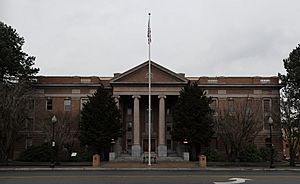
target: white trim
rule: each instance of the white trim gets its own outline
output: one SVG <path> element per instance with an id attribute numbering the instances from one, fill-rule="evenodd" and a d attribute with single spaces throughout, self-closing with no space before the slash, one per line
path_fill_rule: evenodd
<path id="1" fill-rule="evenodd" d="M 79 89 L 72 89 L 72 94 L 80 94 L 81 90 Z"/>
<path id="2" fill-rule="evenodd" d="M 64 98 L 69 97 L 74 98 L 78 97 L 77 98 L 83 97 L 92 96 L 91 94 L 45 94 L 43 95 L 36 95 L 36 97 L 49 97 L 47 98 L 56 97 L 60 97 Z"/>
<path id="3" fill-rule="evenodd" d="M 248 98 L 246 97 L 253 98 L 279 98 L 279 96 L 277 95 L 272 95 L 268 94 L 270 95 L 267 94 L 263 95 L 247 94 L 228 94 L 224 95 L 216 94 L 210 94 L 212 95 L 208 95 L 208 96 L 220 98 Z"/>
<path id="4" fill-rule="evenodd" d="M 80 100 L 80 111 L 82 111 L 83 107 L 83 105 L 88 102 L 88 97 L 81 97 Z M 87 100 L 84 104 L 83 102 L 84 101 Z"/>

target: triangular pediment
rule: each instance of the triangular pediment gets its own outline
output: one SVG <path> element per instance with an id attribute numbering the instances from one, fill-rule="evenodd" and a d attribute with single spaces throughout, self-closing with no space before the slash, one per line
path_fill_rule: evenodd
<path id="1" fill-rule="evenodd" d="M 113 84 L 143 84 L 148 83 L 148 70 L 149 62 L 147 61 L 137 66 L 113 78 L 110 83 Z M 151 83 L 156 84 L 185 84 L 189 81 L 182 75 L 184 74 L 178 74 L 169 70 L 166 68 L 152 61 L 151 62 L 151 68 L 152 78 Z"/>

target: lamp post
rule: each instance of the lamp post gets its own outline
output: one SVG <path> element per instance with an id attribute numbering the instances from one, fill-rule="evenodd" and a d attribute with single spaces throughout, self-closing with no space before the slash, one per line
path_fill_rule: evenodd
<path id="1" fill-rule="evenodd" d="M 116 143 L 115 139 L 112 138 L 111 141 L 111 152 L 115 151 L 113 149 L 114 144 Z"/>
<path id="2" fill-rule="evenodd" d="M 187 148 L 187 144 L 189 143 L 187 139 L 185 138 L 183 141 L 184 146 L 185 148 L 184 147 L 185 151 L 183 153 L 183 158 L 185 161 L 189 161 L 189 153 Z"/>
<path id="3" fill-rule="evenodd" d="M 116 142 L 114 138 L 112 138 L 110 144 L 111 142 L 111 150 L 109 154 L 109 161 L 115 160 L 116 155 L 113 148 L 115 143 L 116 143 Z"/>
<path id="4" fill-rule="evenodd" d="M 52 152 L 52 161 L 50 165 L 51 168 L 54 168 L 55 166 L 55 145 L 54 132 L 55 124 L 57 121 L 57 119 L 55 115 L 54 115 L 51 120 L 52 124 L 52 138 L 51 142 Z"/>
<path id="5" fill-rule="evenodd" d="M 189 151 L 187 150 L 187 146 L 188 142 L 186 138 L 185 140 L 184 138 L 183 143 L 185 147 L 185 152 Z"/>
<path id="6" fill-rule="evenodd" d="M 273 163 L 273 158 L 274 152 L 272 138 L 272 133 L 273 119 L 272 120 L 271 115 L 268 120 L 268 122 L 270 130 L 270 147 L 271 151 L 270 160 L 270 168 L 274 168 Z"/>

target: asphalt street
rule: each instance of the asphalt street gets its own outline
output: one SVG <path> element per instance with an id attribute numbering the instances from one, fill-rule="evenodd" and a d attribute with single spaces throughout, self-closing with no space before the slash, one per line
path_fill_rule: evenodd
<path id="1" fill-rule="evenodd" d="M 300 184 L 300 172 L 294 171 L 220 171 L 150 171 L 144 170 L 142 171 L 6 171 L 0 172 L 0 184 L 33 184 L 31 183 L 45 184 L 115 184 L 119 183 L 126 184 L 185 184 L 189 183 L 194 184 L 227 184 L 234 183 L 257 184 Z"/>

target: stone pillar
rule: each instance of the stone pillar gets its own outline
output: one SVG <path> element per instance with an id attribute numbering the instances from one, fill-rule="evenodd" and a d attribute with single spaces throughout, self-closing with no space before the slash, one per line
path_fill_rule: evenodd
<path id="1" fill-rule="evenodd" d="M 110 153 L 110 158 L 109 156 L 110 159 L 119 157 L 121 155 L 122 149 L 122 139 L 123 138 L 119 137 L 116 142 L 116 143 L 113 147 L 113 149 L 115 154 L 114 158 Z M 121 96 L 118 95 L 114 96 L 114 97 L 116 104 L 117 108 L 120 109 L 120 97 Z M 122 118 L 120 120 L 122 123 Z"/>
<path id="2" fill-rule="evenodd" d="M 116 105 L 118 108 L 119 110 L 120 106 L 120 103 L 119 102 L 120 96 L 114 96 L 116 104 Z"/>
<path id="3" fill-rule="evenodd" d="M 158 146 L 158 156 L 161 157 L 166 157 L 167 155 L 166 137 L 165 132 L 166 132 L 165 127 L 165 100 L 166 96 L 162 95 L 160 95 L 159 97 L 158 95 L 159 101 L 159 127 Z"/>
<path id="4" fill-rule="evenodd" d="M 135 96 L 131 97 L 134 98 L 134 113 L 133 122 L 134 120 L 133 127 L 133 140 L 132 153 L 132 157 L 140 157 L 141 153 L 140 138 L 140 115 L 139 108 L 140 108 L 139 104 L 139 100 L 140 96 Z"/>

